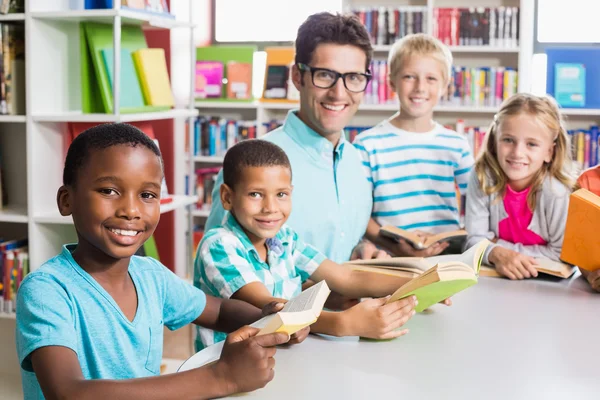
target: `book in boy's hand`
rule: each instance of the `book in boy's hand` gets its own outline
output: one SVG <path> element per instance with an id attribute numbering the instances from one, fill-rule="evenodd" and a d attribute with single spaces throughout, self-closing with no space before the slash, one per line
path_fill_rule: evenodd
<path id="1" fill-rule="evenodd" d="M 482 240 L 461 255 L 455 255 L 432 257 L 426 260 L 434 259 L 435 264 L 420 275 L 406 283 L 388 298 L 388 303 L 402 299 L 413 295 L 417 297 L 418 303 L 414 310 L 420 312 L 439 302 L 451 297 L 457 293 L 477 283 L 477 278 L 485 250 L 490 243 L 486 240 Z"/>
<path id="2" fill-rule="evenodd" d="M 330 289 L 325 281 L 321 281 L 302 292 L 294 298 L 289 300 L 281 311 L 267 316 L 250 325 L 250 326 L 260 329 L 256 336 L 264 335 L 276 332 L 284 332 L 291 335 L 312 324 L 317 320 L 324 306 L 326 300 L 330 293 Z M 219 360 L 225 342 L 223 341 L 206 348 L 195 354 L 187 360 L 179 367 L 178 372 L 185 371 L 203 366 Z"/>
<path id="3" fill-rule="evenodd" d="M 467 232 L 464 230 L 458 230 L 436 234 L 434 235 L 423 237 L 413 232 L 407 231 L 391 225 L 387 225 L 380 228 L 379 235 L 386 237 L 398 242 L 402 239 L 408 242 L 416 249 L 420 250 L 425 249 L 438 242 L 458 242 L 458 244 L 463 243 L 467 236 Z"/>
<path id="4" fill-rule="evenodd" d="M 589 271 L 600 269 L 600 236 L 597 231 L 600 226 L 600 197 L 591 192 L 586 189 L 579 189 L 570 195 L 569 205 L 561 256 L 561 260 Z"/>
<path id="5" fill-rule="evenodd" d="M 555 261 L 545 258 L 534 258 L 539 263 L 534 267 L 538 272 L 562 278 L 569 278 L 575 272 L 575 268 L 568 264 L 559 261 Z M 493 266 L 482 265 L 480 271 L 480 276 L 493 277 L 503 277 Z"/>

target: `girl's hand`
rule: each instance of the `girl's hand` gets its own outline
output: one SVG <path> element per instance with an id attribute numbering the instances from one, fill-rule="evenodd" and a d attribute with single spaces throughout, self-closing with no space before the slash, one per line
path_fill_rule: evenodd
<path id="1" fill-rule="evenodd" d="M 539 276 L 535 266 L 539 264 L 533 257 L 526 256 L 512 250 L 504 248 L 500 246 L 496 246 L 490 253 L 488 257 L 489 261 L 494 264 L 497 271 L 502 275 L 507 277 L 512 280 L 523 279 Z"/>

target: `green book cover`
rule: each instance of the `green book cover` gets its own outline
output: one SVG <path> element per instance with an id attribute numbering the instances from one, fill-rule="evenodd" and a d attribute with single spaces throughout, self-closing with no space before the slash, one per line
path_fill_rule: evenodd
<path id="1" fill-rule="evenodd" d="M 131 51 L 126 49 L 121 49 L 120 94 L 120 101 L 121 107 L 144 107 L 144 100 L 132 56 Z M 106 48 L 101 50 L 106 72 L 107 71 L 109 87 L 113 87 L 114 52 L 112 48 Z M 109 103 L 113 102 L 112 90 L 109 94 Z"/>

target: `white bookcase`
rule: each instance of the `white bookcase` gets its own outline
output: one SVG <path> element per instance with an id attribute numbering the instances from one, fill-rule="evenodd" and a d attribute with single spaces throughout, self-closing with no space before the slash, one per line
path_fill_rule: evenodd
<path id="1" fill-rule="evenodd" d="M 65 143 L 69 122 L 127 122 L 164 120 L 172 130 L 170 146 L 173 150 L 173 182 L 169 182 L 169 190 L 174 196 L 173 202 L 161 205 L 161 213 L 174 212 L 174 269 L 179 276 L 187 276 L 191 258 L 191 244 L 189 232 L 190 205 L 196 202 L 195 196 L 185 196 L 185 177 L 189 168 L 181 154 L 185 152 L 186 126 L 198 113 L 192 100 L 193 74 L 195 47 L 193 43 L 192 0 L 171 0 L 171 11 L 178 18 L 172 19 L 134 11 L 119 9 L 121 1 L 114 1 L 115 8 L 106 10 L 69 10 L 70 0 L 26 0 L 26 13 L 0 16 L 0 22 L 15 21 L 25 24 L 26 67 L 26 115 L 0 116 L 0 154 L 9 202 L 0 212 L 0 236 L 7 238 L 29 237 L 30 264 L 32 271 L 59 252 L 62 244 L 76 240 L 76 234 L 70 218 L 59 216 L 56 203 L 56 191 L 62 183 Z M 115 55 L 114 70 L 120 71 L 120 39 L 122 25 L 136 25 L 148 29 L 169 30 L 171 81 L 177 108 L 161 112 L 130 114 L 119 114 L 119 90 L 113 90 L 115 114 L 82 114 L 81 109 L 80 39 L 79 22 L 92 21 L 113 25 Z M 0 313 L 0 360 L 0 399 L 22 398 L 19 369 L 14 343 L 15 315 Z M 115 73 L 114 87 L 118 88 L 119 73 Z"/>
<path id="2" fill-rule="evenodd" d="M 507 66 L 517 68 L 519 73 L 519 91 L 530 91 L 531 64 L 533 52 L 534 0 L 486 0 L 482 2 L 478 0 L 343 0 L 344 11 L 366 7 L 406 7 L 425 11 L 426 33 L 433 33 L 433 8 L 438 7 L 485 7 L 516 6 L 520 7 L 520 38 L 518 47 L 464 46 L 451 46 L 455 65 L 474 66 Z M 298 107 L 294 104 L 276 103 L 262 103 L 258 100 L 249 103 L 210 101 L 197 101 L 196 106 L 202 115 L 211 115 L 243 120 L 256 120 L 259 128 L 264 123 L 273 120 L 283 120 L 290 109 Z M 468 126 L 488 126 L 498 107 L 469 107 L 440 105 L 435 109 L 434 116 L 441 123 L 455 123 L 457 119 L 464 119 Z M 397 104 L 361 104 L 357 113 L 348 125 L 359 126 L 374 125 L 398 110 Z M 193 158 L 190 164 L 190 177 L 195 177 L 195 169 L 200 165 L 217 165 L 222 163 L 222 157 L 212 157 L 198 156 Z M 374 45 L 374 59 L 386 59 L 391 45 Z M 199 223 L 208 216 L 208 210 L 194 210 L 192 214 Z M 193 143 L 192 134 L 189 143 Z"/>

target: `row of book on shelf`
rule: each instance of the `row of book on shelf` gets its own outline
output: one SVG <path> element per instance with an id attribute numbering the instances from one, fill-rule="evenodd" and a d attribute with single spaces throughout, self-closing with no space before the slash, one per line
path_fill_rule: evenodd
<path id="1" fill-rule="evenodd" d="M 281 125 L 281 121 L 274 120 L 263 123 L 259 127 L 256 120 L 239 120 L 208 116 L 201 116 L 195 119 L 193 129 L 193 156 L 223 156 L 228 149 L 240 141 L 247 139 L 253 139 L 261 136 Z"/>
<path id="2" fill-rule="evenodd" d="M 351 10 L 360 20 L 369 33 L 373 44 L 380 45 L 390 45 L 399 39 L 407 35 L 415 33 L 421 33 L 426 31 L 426 12 L 424 7 L 404 7 L 364 7 Z"/>
<path id="3" fill-rule="evenodd" d="M 489 8 L 483 7 L 459 8 L 433 8 L 433 35 L 447 45 L 454 46 L 495 46 L 507 48 L 516 48 L 519 44 L 519 23 L 520 9 L 516 7 L 507 7 L 502 6 Z"/>
<path id="4" fill-rule="evenodd" d="M 501 7 L 439 8 L 433 8 L 433 35 L 449 46 L 494 46 L 510 48 L 516 48 L 519 43 L 519 23 L 520 9 L 516 7 Z M 365 26 L 371 37 L 373 44 L 380 45 L 390 45 L 399 39 L 409 34 L 425 32 L 427 24 L 427 15 L 425 7 L 398 6 L 383 6 L 379 7 L 362 7 L 351 10 L 361 21 Z"/>
<path id="5" fill-rule="evenodd" d="M 14 240 L 0 240 L 0 314 L 11 314 L 15 312 L 16 306 L 16 294 L 22 281 L 30 271 L 29 264 L 28 247 L 28 243 L 27 239 L 16 239 Z"/>
<path id="6" fill-rule="evenodd" d="M 24 40 L 25 32 L 23 23 L 0 23 L 0 115 L 25 115 L 25 44 Z"/>
<path id="7" fill-rule="evenodd" d="M 476 67 L 453 66 L 448 90 L 441 100 L 440 104 L 460 106 L 471 106 L 476 107 L 489 106 L 498 107 L 504 100 L 518 92 L 518 73 L 516 69 L 508 67 Z M 391 90 L 387 82 L 389 67 L 387 61 L 379 60 L 373 60 L 370 67 L 373 77 L 366 88 L 363 103 L 368 104 L 398 104 L 397 94 Z"/>

